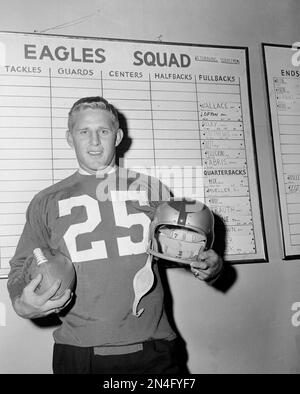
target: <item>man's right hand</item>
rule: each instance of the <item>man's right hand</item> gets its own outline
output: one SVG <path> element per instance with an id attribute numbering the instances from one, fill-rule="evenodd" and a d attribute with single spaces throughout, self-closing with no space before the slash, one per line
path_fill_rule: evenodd
<path id="1" fill-rule="evenodd" d="M 15 310 L 18 315 L 24 318 L 30 319 L 42 317 L 46 316 L 52 313 L 57 313 L 65 307 L 70 302 L 72 298 L 72 294 L 70 289 L 68 289 L 59 297 L 51 301 L 51 299 L 55 294 L 60 286 L 61 282 L 59 280 L 55 281 L 51 287 L 47 291 L 40 295 L 34 292 L 42 279 L 42 275 L 38 274 L 23 290 L 22 294 L 14 300 L 13 305 Z"/>

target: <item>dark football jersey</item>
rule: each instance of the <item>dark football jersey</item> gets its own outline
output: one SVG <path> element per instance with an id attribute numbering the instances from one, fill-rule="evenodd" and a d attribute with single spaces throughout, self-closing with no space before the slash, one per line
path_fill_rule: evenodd
<path id="1" fill-rule="evenodd" d="M 15 254 L 10 263 L 11 267 L 8 283 L 8 288 L 12 298 L 20 294 L 25 284 L 22 278 L 22 271 L 34 248 L 41 247 L 59 249 L 70 257 L 76 269 L 77 279 L 74 304 L 68 313 L 61 317 L 62 325 L 54 331 L 55 342 L 81 346 L 110 346 L 130 344 L 158 338 L 173 339 L 175 335 L 167 320 L 163 305 L 163 290 L 157 267 L 154 262 L 155 283 L 150 292 L 141 299 L 139 307 L 145 309 L 139 318 L 131 313 L 134 297 L 133 280 L 135 275 L 145 264 L 147 260 L 146 248 L 148 241 L 148 228 L 156 207 L 160 201 L 169 197 L 167 189 L 157 179 L 118 167 L 115 171 L 105 175 L 83 175 L 78 172 L 37 194 L 30 204 L 27 213 L 27 220 Z"/>

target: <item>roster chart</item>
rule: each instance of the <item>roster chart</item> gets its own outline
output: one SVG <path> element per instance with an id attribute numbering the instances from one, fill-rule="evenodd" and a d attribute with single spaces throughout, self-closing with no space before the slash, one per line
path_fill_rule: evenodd
<path id="1" fill-rule="evenodd" d="M 293 258 L 300 257 L 300 44 L 298 41 L 298 47 L 269 44 L 263 44 L 266 77 L 268 90 L 269 106 L 277 180 L 281 218 L 284 252 L 284 258 Z"/>
<path id="2" fill-rule="evenodd" d="M 69 109 L 76 100 L 83 97 L 101 95 L 115 105 L 125 120 L 127 137 L 131 146 L 122 156 L 120 165 L 160 178 L 173 192 L 176 197 L 188 197 L 197 199 L 207 204 L 226 227 L 226 260 L 235 262 L 265 261 L 266 257 L 252 121 L 247 48 L 190 44 L 63 36 L 28 33 L 1 32 L 0 37 L 0 240 L 1 274 L 5 276 L 25 222 L 25 212 L 30 201 L 39 191 L 72 174 L 78 167 L 74 152 L 67 144 L 65 137 Z"/>

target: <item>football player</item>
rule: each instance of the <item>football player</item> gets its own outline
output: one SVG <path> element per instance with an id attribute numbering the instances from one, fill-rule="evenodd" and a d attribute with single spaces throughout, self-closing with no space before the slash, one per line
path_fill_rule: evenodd
<path id="1" fill-rule="evenodd" d="M 146 251 L 149 226 L 158 207 L 169 193 L 162 183 L 156 179 L 116 166 L 116 149 L 123 139 L 123 132 L 120 126 L 116 109 L 102 97 L 86 97 L 75 102 L 69 113 L 67 137 L 68 144 L 75 150 L 79 168 L 74 174 L 42 191 L 33 198 L 26 213 L 26 223 L 14 256 L 10 262 L 11 268 L 8 280 L 8 288 L 16 314 L 26 318 L 36 318 L 66 309 L 59 316 L 62 323 L 54 332 L 53 372 L 59 373 L 179 373 L 179 359 L 176 355 L 176 335 L 168 321 L 163 303 L 164 293 L 156 262 L 152 264 Z M 57 249 L 69 257 L 75 266 L 77 278 L 75 296 L 68 290 L 56 300 L 50 300 L 60 286 L 57 282 L 41 296 L 34 292 L 42 277 L 34 278 L 29 284 L 23 279 L 27 260 L 36 247 L 42 248 Z M 206 280 L 216 277 L 222 266 L 222 259 L 209 249 L 198 256 L 200 260 L 191 262 L 193 272 L 198 278 Z"/>

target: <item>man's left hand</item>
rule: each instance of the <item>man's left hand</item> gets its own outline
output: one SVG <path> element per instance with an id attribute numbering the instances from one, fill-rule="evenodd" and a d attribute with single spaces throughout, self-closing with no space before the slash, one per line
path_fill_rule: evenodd
<path id="1" fill-rule="evenodd" d="M 195 261 L 190 264 L 192 272 L 197 279 L 203 280 L 208 282 L 217 278 L 219 275 L 223 267 L 223 259 L 212 249 L 201 252 L 198 257 L 198 261 Z"/>

